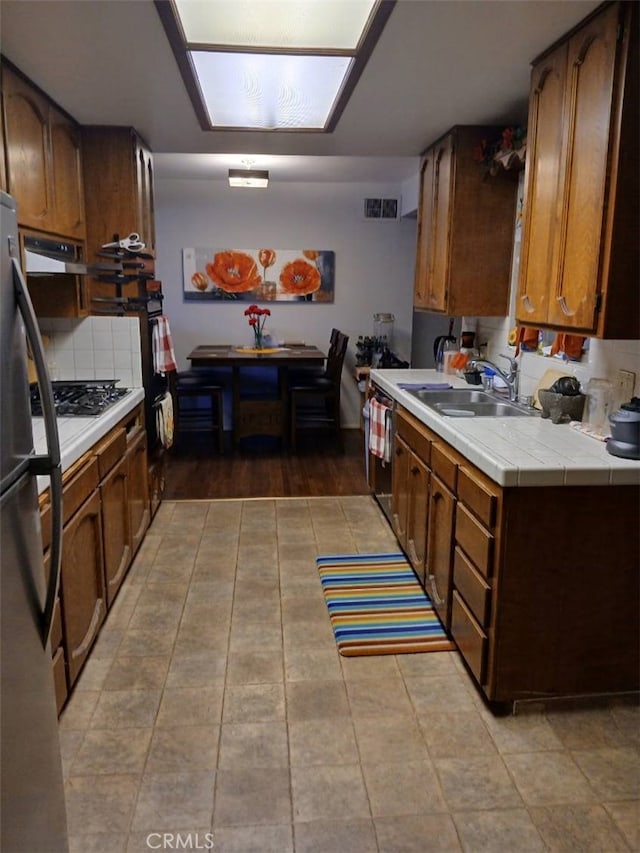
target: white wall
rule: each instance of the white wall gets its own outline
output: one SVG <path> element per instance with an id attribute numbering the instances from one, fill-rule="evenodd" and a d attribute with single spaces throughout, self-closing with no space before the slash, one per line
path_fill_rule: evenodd
<path id="1" fill-rule="evenodd" d="M 337 327 L 350 336 L 348 365 L 343 376 L 343 426 L 355 428 L 359 422 L 359 396 L 350 372 L 357 335 L 373 333 L 373 313 L 388 312 L 395 314 L 394 350 L 407 360 L 411 352 L 413 281 L 416 221 L 374 222 L 363 220 L 363 198 L 400 195 L 400 187 L 390 184 L 326 183 L 271 183 L 267 190 L 231 189 L 223 182 L 161 178 L 156 179 L 156 241 L 158 248 L 156 273 L 163 283 L 165 313 L 169 318 L 179 370 L 189 367 L 186 356 L 198 344 L 218 342 L 250 343 L 249 327 L 243 313 L 246 303 L 183 302 L 181 252 L 183 247 L 242 248 L 296 248 L 308 246 L 335 251 L 335 302 L 327 304 L 272 303 L 269 329 L 280 339 L 302 339 L 327 351 L 331 327 Z"/>

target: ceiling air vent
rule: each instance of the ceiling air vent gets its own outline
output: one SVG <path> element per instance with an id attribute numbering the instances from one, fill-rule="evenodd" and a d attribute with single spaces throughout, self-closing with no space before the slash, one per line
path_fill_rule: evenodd
<path id="1" fill-rule="evenodd" d="M 398 221 L 400 214 L 400 200 L 397 198 L 366 198 L 364 201 L 364 218 L 368 220 L 385 221 Z"/>

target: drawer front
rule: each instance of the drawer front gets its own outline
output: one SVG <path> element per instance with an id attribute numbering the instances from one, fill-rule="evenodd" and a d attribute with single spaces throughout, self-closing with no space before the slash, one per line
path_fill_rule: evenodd
<path id="1" fill-rule="evenodd" d="M 454 589 L 452 601 L 452 614 L 451 633 L 459 650 L 479 684 L 483 685 L 485 674 L 486 655 L 487 645 L 487 637 L 475 620 L 457 592 Z"/>
<path id="2" fill-rule="evenodd" d="M 99 475 L 97 459 L 93 456 L 88 463 L 82 467 L 78 471 L 63 487 L 63 521 L 65 524 L 97 487 L 99 480 Z"/>
<path id="3" fill-rule="evenodd" d="M 433 442 L 431 452 L 431 466 L 433 473 L 437 475 L 442 482 L 455 494 L 457 490 L 457 478 L 459 458 L 451 449 L 439 442 Z"/>
<path id="4" fill-rule="evenodd" d="M 127 440 L 126 431 L 123 426 L 115 429 L 107 436 L 105 440 L 98 445 L 95 451 L 98 462 L 98 467 L 100 480 L 102 480 L 124 455 L 127 447 Z"/>
<path id="5" fill-rule="evenodd" d="M 455 538 L 456 542 L 468 556 L 480 573 L 489 578 L 492 573 L 492 565 L 494 546 L 494 536 L 483 527 L 465 506 L 458 502 L 456 512 Z"/>
<path id="6" fill-rule="evenodd" d="M 431 444 L 434 434 L 430 432 L 417 421 L 413 419 L 408 414 L 398 410 L 396 413 L 396 432 L 414 451 L 428 466 L 430 462 Z"/>
<path id="7" fill-rule="evenodd" d="M 500 491 L 490 484 L 487 478 L 480 473 L 463 465 L 458 469 L 458 497 L 478 518 L 485 526 L 491 530 L 495 528 Z"/>
<path id="8" fill-rule="evenodd" d="M 53 673 L 54 677 L 54 683 L 57 711 L 59 716 L 66 701 L 68 694 L 68 689 L 65 670 L 65 661 L 63 649 L 59 647 L 52 660 Z"/>
<path id="9" fill-rule="evenodd" d="M 476 570 L 458 546 L 454 552 L 454 585 L 482 627 L 487 627 L 489 622 L 491 599 L 491 588 L 485 580 Z"/>

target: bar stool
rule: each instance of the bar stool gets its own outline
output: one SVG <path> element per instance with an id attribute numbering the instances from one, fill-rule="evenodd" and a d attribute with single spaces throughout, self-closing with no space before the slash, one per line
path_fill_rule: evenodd
<path id="1" fill-rule="evenodd" d="M 216 434 L 217 451 L 222 454 L 224 447 L 223 386 L 217 381 L 217 377 L 202 370 L 188 370 L 177 373 L 176 390 L 176 400 L 177 404 L 176 419 L 176 431 L 179 438 L 182 433 L 189 431 L 203 431 L 209 429 Z M 206 407 L 199 404 L 201 400 L 206 400 Z"/>

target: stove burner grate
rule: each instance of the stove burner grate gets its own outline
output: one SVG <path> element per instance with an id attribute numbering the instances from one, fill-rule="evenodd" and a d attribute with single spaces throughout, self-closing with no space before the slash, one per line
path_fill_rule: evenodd
<path id="1" fill-rule="evenodd" d="M 128 393 L 128 389 L 115 387 L 116 380 L 98 380 L 92 381 L 70 380 L 52 382 L 52 386 L 55 410 L 58 416 L 69 417 L 93 417 L 98 416 Z M 42 408 L 39 389 L 37 384 L 33 384 L 30 391 L 32 416 L 42 416 Z"/>

